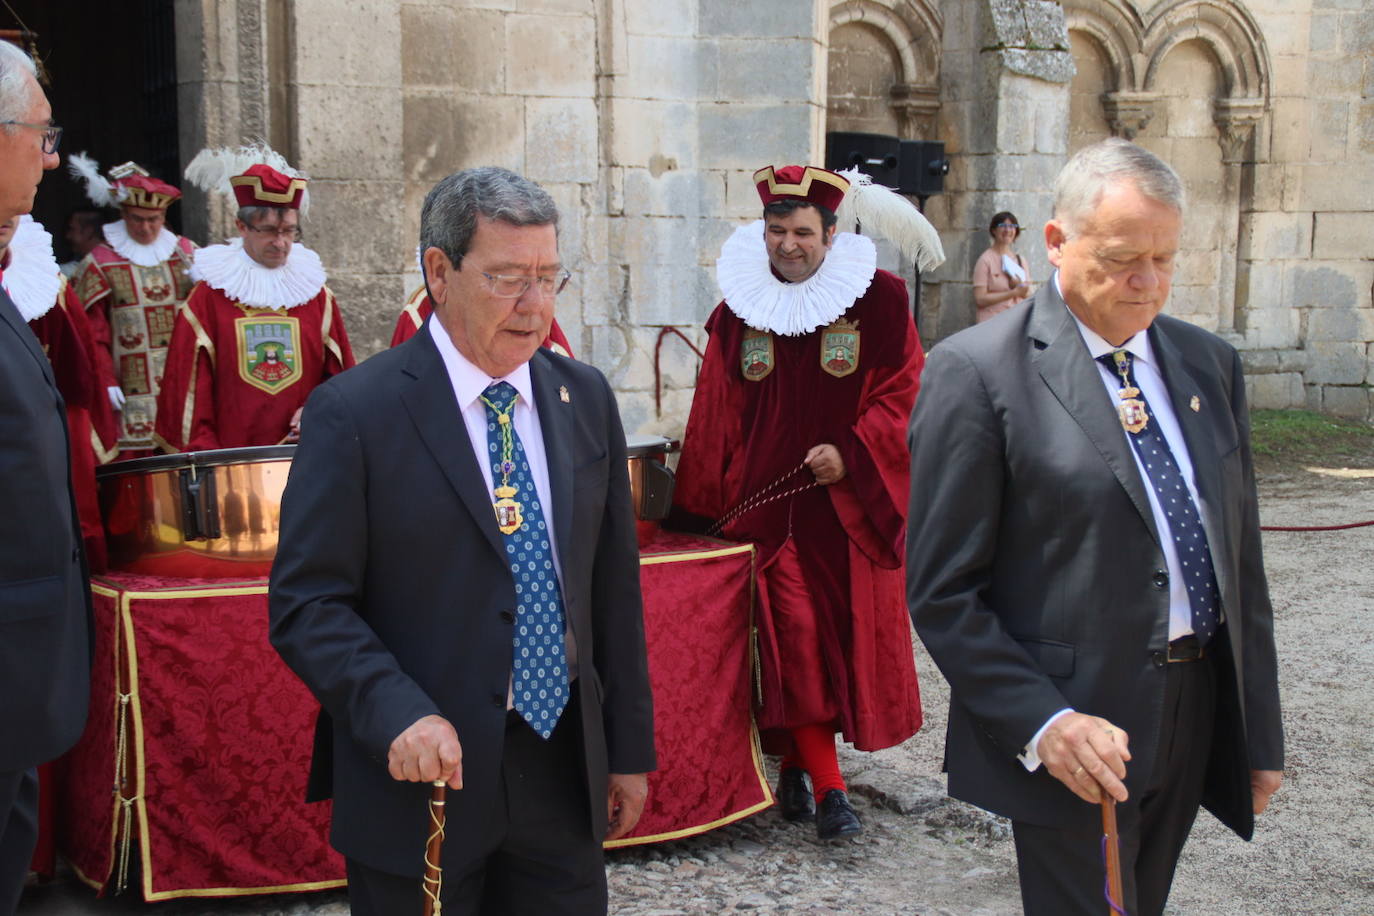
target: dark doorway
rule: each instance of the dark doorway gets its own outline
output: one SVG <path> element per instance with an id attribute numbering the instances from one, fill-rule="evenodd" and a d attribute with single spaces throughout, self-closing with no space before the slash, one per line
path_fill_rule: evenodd
<path id="1" fill-rule="evenodd" d="M 89 205 L 82 186 L 67 172 L 66 155 L 86 151 L 103 169 L 132 159 L 155 175 L 181 187 L 178 135 L 173 0 L 136 0 L 114 4 L 92 4 L 75 0 L 5 0 L 0 5 L 0 29 L 26 28 L 37 34 L 37 53 L 49 77 L 45 90 L 52 105 L 54 120 L 65 129 L 61 144 L 62 166 L 43 177 L 32 214 L 53 234 L 59 262 L 71 258 L 62 236 L 68 212 Z M 168 228 L 180 232 L 180 204 L 174 204 L 168 212 Z"/>

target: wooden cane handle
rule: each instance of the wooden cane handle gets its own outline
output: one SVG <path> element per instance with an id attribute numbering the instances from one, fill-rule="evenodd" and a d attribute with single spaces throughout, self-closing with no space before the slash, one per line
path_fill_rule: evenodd
<path id="1" fill-rule="evenodd" d="M 1101 802 L 1106 876 L 1108 899 L 1108 916 L 1124 913 L 1124 903 L 1120 855 L 1119 836 L 1115 809 L 1116 801 L 1103 791 Z"/>
<path id="2" fill-rule="evenodd" d="M 422 884 L 423 896 L 423 916 L 440 916 L 442 905 L 441 900 L 442 880 L 441 853 L 446 821 L 445 807 L 447 784 L 442 780 L 437 780 L 432 783 L 431 795 L 427 806 L 429 814 L 426 837 L 425 870 Z"/>

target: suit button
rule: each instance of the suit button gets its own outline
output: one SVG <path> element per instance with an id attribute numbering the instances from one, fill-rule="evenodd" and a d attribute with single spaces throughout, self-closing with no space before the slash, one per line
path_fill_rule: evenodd
<path id="1" fill-rule="evenodd" d="M 491 700 L 494 706 L 504 710 L 506 705 L 506 695 L 504 694 L 493 693 L 491 696 Z"/>
<path id="2" fill-rule="evenodd" d="M 1152 583 L 1155 588 L 1162 590 L 1167 588 L 1169 583 L 1169 576 L 1166 570 L 1159 569 L 1154 572 L 1152 579 Z"/>
<path id="3" fill-rule="evenodd" d="M 1151 653 L 1151 660 L 1155 667 L 1162 668 L 1167 664 L 1167 653 L 1160 651 L 1155 651 Z"/>
<path id="4" fill-rule="evenodd" d="M 515 619 L 515 616 L 513 612 L 509 610 L 502 610 L 499 615 L 502 622 L 509 624 L 513 623 Z"/>

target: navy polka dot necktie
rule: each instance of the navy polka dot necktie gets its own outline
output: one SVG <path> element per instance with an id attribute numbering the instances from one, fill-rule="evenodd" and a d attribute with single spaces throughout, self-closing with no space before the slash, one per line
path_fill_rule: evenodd
<path id="1" fill-rule="evenodd" d="M 484 390 L 484 401 L 488 422 L 488 454 L 495 484 L 505 479 L 516 489 L 522 520 L 517 530 L 503 536 L 505 551 L 514 580 L 518 609 L 513 638 L 512 700 L 514 708 L 531 727 L 545 739 L 550 737 L 570 697 L 565 641 L 565 615 L 547 525 L 523 446 L 514 430 L 513 411 L 518 394 L 511 384 L 501 381 Z M 503 457 L 502 416 L 510 425 L 511 447 L 508 459 Z"/>
<path id="2" fill-rule="evenodd" d="M 1123 383 L 1119 411 L 1126 430 L 1167 519 L 1189 598 L 1193 631 L 1199 641 L 1205 645 L 1218 629 L 1220 598 L 1209 547 L 1199 513 L 1178 465 L 1134 378 L 1132 355 L 1127 351 L 1119 350 L 1098 357 Z"/>

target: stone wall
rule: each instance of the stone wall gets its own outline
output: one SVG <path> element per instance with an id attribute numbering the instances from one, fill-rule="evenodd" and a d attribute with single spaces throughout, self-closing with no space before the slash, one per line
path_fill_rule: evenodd
<path id="1" fill-rule="evenodd" d="M 817 148 L 822 118 L 819 97 L 825 57 L 810 10 L 782 0 L 742 4 L 720 0 L 663 0 L 652 4 L 614 0 L 460 0 L 401 5 L 404 76 L 405 223 L 408 234 L 417 232 L 420 201 L 433 182 L 456 168 L 497 163 L 521 172 L 551 190 L 563 213 L 561 251 L 577 280 L 559 300 L 558 315 L 578 356 L 605 371 L 620 395 L 626 426 L 631 432 L 682 429 L 699 362 L 689 346 L 673 334 L 657 345 L 664 327 L 678 327 L 697 347 L 705 347 L 701 326 L 716 301 L 713 259 L 729 230 L 758 211 L 749 176 L 762 163 L 808 158 Z M 661 350 L 662 415 L 655 409 L 655 349 Z"/>
<path id="2" fill-rule="evenodd" d="M 922 327 L 930 344 L 973 323 L 975 311 L 970 273 L 977 258 L 990 244 L 988 225 L 994 212 L 1013 211 L 1024 228 L 1018 247 L 1036 281 L 1050 275 L 1040 228 L 1049 217 L 1053 179 L 1067 156 L 1069 83 L 1074 71 L 1061 8 L 1051 0 L 943 4 L 945 15 L 941 66 L 940 131 L 951 164 L 942 205 L 947 208 L 943 239 L 948 260 L 933 276 L 941 285 L 937 313 L 922 314 Z"/>
<path id="3" fill-rule="evenodd" d="M 1028 228 L 1019 245 L 1039 282 L 1050 276 L 1041 241 L 1054 176 L 1073 149 L 1109 133 L 1131 136 L 1168 158 L 1186 177 L 1192 201 L 1171 310 L 1230 338 L 1243 350 L 1258 406 L 1308 405 L 1352 416 L 1370 416 L 1374 201 L 1374 12 L 1365 0 L 1184 0 L 1158 4 L 1121 0 L 654 0 L 176 0 L 183 154 L 262 136 L 314 177 L 307 241 L 325 260 L 361 357 L 384 347 L 405 296 L 419 282 L 414 257 L 420 202 L 435 181 L 460 167 L 499 163 L 548 186 L 563 210 L 562 254 L 577 278 L 557 307 L 575 351 L 612 378 L 631 432 L 681 431 L 699 363 L 688 344 L 672 335 L 662 341 L 663 413 L 654 408 L 654 357 L 663 328 L 673 327 L 702 347 L 702 323 L 717 300 L 712 263 L 727 233 L 759 212 L 749 175 L 762 164 L 822 160 L 825 130 L 862 130 L 944 141 L 952 163 L 945 193 L 929 200 L 927 213 L 944 235 L 948 264 L 924 278 L 919 321 L 929 345 L 972 322 L 971 266 L 988 242 L 987 218 L 1007 208 Z M 191 192 L 184 211 L 191 235 L 215 239 L 232 225 L 228 208 Z"/>
<path id="4" fill-rule="evenodd" d="M 1374 8 L 1361 0 L 1252 0 L 1250 5 L 1275 57 L 1272 113 L 1257 137 L 1253 180 L 1249 189 L 1240 251 L 1245 301 L 1237 316 L 1255 403 L 1261 406 L 1305 406 L 1363 420 L 1374 416 L 1369 387 L 1374 380 L 1374 311 L 1371 307 L 1371 286 L 1374 282 L 1374 56 Z"/>

